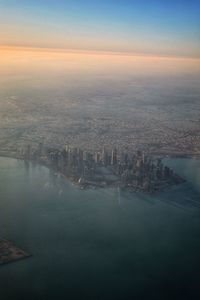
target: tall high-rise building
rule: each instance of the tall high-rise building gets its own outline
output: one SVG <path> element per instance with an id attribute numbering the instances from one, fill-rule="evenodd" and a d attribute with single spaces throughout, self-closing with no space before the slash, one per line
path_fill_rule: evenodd
<path id="1" fill-rule="evenodd" d="M 73 154 L 71 149 L 69 147 L 68 150 L 68 166 L 72 166 L 73 164 Z"/>
<path id="2" fill-rule="evenodd" d="M 99 152 L 96 152 L 95 155 L 95 163 L 98 164 L 100 163 L 100 159 L 101 157 Z"/>
<path id="3" fill-rule="evenodd" d="M 102 161 L 103 165 L 107 165 L 108 161 L 108 154 L 105 148 L 103 148 L 102 153 Z"/>
<path id="4" fill-rule="evenodd" d="M 27 146 L 26 154 L 26 158 L 29 159 L 31 158 L 31 147 L 29 143 Z"/>
<path id="5" fill-rule="evenodd" d="M 79 148 L 78 147 L 77 156 L 77 161 L 79 166 L 80 166 L 83 164 L 84 154 L 83 156 L 83 151 Z"/>
<path id="6" fill-rule="evenodd" d="M 111 161 L 111 165 L 116 165 L 117 163 L 117 149 L 116 148 L 112 150 Z"/>
<path id="7" fill-rule="evenodd" d="M 43 154 L 43 144 L 44 143 L 40 142 L 38 148 L 38 155 L 40 158 Z"/>

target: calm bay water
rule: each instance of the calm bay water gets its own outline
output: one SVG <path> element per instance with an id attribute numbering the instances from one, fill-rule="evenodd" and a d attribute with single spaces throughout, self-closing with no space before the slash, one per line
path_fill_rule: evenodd
<path id="1" fill-rule="evenodd" d="M 200 271 L 200 161 L 179 159 L 166 161 L 187 178 L 187 183 L 177 187 L 173 187 L 163 193 L 152 195 L 121 193 L 113 189 L 87 190 L 83 191 L 78 189 L 64 179 L 55 177 L 47 168 L 7 158 L 0 158 L 0 236 L 10 240 L 20 247 L 24 248 L 33 254 L 32 258 L 0 267 L 0 299 L 101 299 L 106 300 L 159 299 L 199 299 L 200 295 L 199 281 Z"/>

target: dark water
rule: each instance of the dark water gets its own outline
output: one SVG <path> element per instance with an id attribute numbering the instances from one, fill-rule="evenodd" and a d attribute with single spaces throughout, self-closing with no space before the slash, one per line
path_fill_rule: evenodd
<path id="1" fill-rule="evenodd" d="M 141 194 L 130 194 L 113 190 L 91 190 L 81 191 L 61 178 L 57 178 L 44 167 L 32 165 L 26 165 L 22 162 L 12 159 L 0 158 L 0 236 L 10 240 L 33 254 L 32 258 L 0 267 L 0 299 L 99 299 L 106 300 L 159 299 L 200 299 L 200 160 L 168 160 L 168 163 L 174 167 L 188 179 L 187 183 L 181 186 L 171 188 L 167 191 L 153 196 Z"/>

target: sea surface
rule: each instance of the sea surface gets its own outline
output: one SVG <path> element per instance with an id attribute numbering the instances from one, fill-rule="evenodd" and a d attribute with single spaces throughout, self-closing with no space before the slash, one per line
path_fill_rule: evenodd
<path id="1" fill-rule="evenodd" d="M 45 167 L 7 158 L 0 158 L 0 237 L 6 238 L 34 255 L 30 258 L 6 265 L 0 267 L 0 300 L 32 299 L 36 300 L 49 299 L 113 300 L 170 299 L 200 299 L 200 288 L 199 284 L 200 272 L 200 160 L 190 159 L 167 159 L 166 163 L 174 168 L 178 173 L 186 178 L 187 182 L 181 185 L 171 187 L 166 191 L 151 195 L 140 193 L 130 193 L 113 189 L 100 189 L 80 190 L 62 178 L 54 174 Z"/>

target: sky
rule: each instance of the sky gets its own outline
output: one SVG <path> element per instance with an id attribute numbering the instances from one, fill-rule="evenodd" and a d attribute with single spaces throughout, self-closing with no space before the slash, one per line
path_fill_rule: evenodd
<path id="1" fill-rule="evenodd" d="M 160 56 L 192 57 L 200 58 L 200 0 L 92 0 L 4 0 L 0 0 L 0 45 L 46 48 L 53 48 L 116 52 L 129 53 L 137 53 Z"/>

